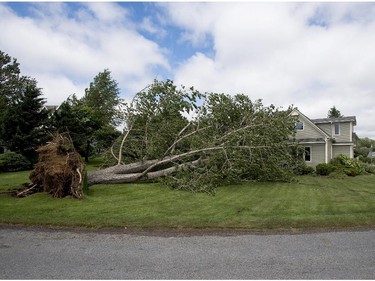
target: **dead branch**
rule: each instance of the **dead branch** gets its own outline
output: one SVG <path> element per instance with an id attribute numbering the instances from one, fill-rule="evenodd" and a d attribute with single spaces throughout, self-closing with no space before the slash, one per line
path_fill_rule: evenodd
<path id="1" fill-rule="evenodd" d="M 78 173 L 79 177 L 79 184 L 83 183 L 82 182 L 82 176 L 79 170 L 79 168 L 77 168 L 76 171 Z"/>
<path id="2" fill-rule="evenodd" d="M 114 144 L 113 144 L 110 149 L 110 151 L 112 155 L 116 160 L 116 161 L 120 160 L 118 158 L 114 153 L 113 148 Z"/>
<path id="3" fill-rule="evenodd" d="M 119 148 L 118 159 L 117 157 L 118 161 L 117 165 L 121 165 L 122 154 L 123 148 L 125 141 L 127 138 L 131 130 L 132 130 L 133 125 L 132 123 L 129 127 L 129 128 L 123 138 Z"/>
<path id="4" fill-rule="evenodd" d="M 212 127 L 213 126 L 208 126 L 206 127 L 205 127 L 197 129 L 194 131 L 175 140 L 175 141 L 167 150 L 164 154 L 164 157 L 168 155 L 169 153 L 173 154 L 175 146 L 177 145 L 177 143 L 188 137 L 189 137 L 199 132 L 207 129 Z M 181 133 L 187 128 L 190 123 L 190 121 L 186 127 L 179 133 Z"/>
<path id="5" fill-rule="evenodd" d="M 31 187 L 24 190 L 16 194 L 17 197 L 21 197 L 21 195 L 23 195 L 27 193 L 33 189 L 38 185 L 35 184 L 31 186 Z"/>

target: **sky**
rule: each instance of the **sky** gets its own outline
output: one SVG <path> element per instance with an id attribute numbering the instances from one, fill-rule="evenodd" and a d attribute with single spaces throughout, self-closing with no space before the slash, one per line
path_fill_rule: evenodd
<path id="1" fill-rule="evenodd" d="M 262 99 L 265 106 L 272 104 L 284 108 L 293 105 L 311 119 L 327 117 L 328 110 L 334 106 L 345 116 L 357 116 L 355 131 L 360 138 L 368 137 L 375 140 L 375 3 L 369 2 L 218 2 L 0 2 L 0 50 L 17 59 L 20 64 L 21 74 L 36 78 L 48 105 L 58 105 L 74 92 L 79 98 L 100 71 L 108 68 L 119 85 L 122 99 L 129 100 L 139 91 L 156 80 L 172 79 L 176 85 L 192 86 L 201 92 L 214 92 L 234 95 L 240 93 L 249 95 L 252 100 Z"/>

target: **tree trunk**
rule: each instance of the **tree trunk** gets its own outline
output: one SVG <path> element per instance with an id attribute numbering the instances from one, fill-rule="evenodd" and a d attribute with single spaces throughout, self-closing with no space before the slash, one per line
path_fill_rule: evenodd
<path id="1" fill-rule="evenodd" d="M 90 144 L 90 141 L 87 141 L 86 145 L 85 158 L 85 163 L 88 163 L 89 159 Z"/>
<path id="2" fill-rule="evenodd" d="M 225 150 L 224 146 L 213 146 L 182 153 L 178 155 L 173 155 L 162 158 L 163 159 L 146 160 L 134 163 L 123 165 L 117 165 L 88 174 L 88 185 L 99 184 L 126 183 L 157 178 L 158 177 L 169 175 L 178 169 L 187 166 L 194 166 L 205 161 L 200 158 L 196 160 L 187 162 L 181 161 L 187 157 L 198 157 L 197 155 L 203 153 L 207 156 L 211 153 L 213 153 L 218 150 Z M 247 146 L 237 146 L 235 147 L 228 147 L 234 149 L 244 149 L 246 150 L 256 148 L 265 148 L 269 146 L 259 146 L 255 147 Z M 166 165 L 170 167 L 165 168 Z M 175 164 L 182 162 L 181 164 Z"/>
<path id="3" fill-rule="evenodd" d="M 163 160 L 147 160 L 130 164 L 124 165 L 118 165 L 114 166 L 88 174 L 88 185 L 101 184 L 129 183 L 134 182 L 153 179 L 164 176 L 169 175 L 174 172 L 178 169 L 188 165 L 198 165 L 201 161 L 200 159 L 186 163 L 173 166 L 154 171 L 149 171 L 145 173 L 146 170 L 158 163 L 165 163 L 165 159 Z"/>

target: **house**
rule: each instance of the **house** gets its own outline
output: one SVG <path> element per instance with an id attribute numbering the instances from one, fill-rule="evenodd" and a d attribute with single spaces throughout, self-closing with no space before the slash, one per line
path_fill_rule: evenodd
<path id="1" fill-rule="evenodd" d="M 315 166 L 321 163 L 329 163 L 332 159 L 341 154 L 345 155 L 351 158 L 354 158 L 354 148 L 356 140 L 356 136 L 353 129 L 356 124 L 356 116 L 348 116 L 336 118 L 332 118 L 310 119 L 299 111 L 298 109 L 294 109 L 290 114 L 297 117 L 296 128 L 296 134 L 290 140 L 299 144 L 304 147 L 304 157 L 305 161 L 308 166 Z"/>

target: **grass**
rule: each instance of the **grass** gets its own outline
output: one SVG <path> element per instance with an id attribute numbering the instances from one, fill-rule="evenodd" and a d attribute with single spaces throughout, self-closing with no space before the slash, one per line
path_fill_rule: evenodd
<path id="1" fill-rule="evenodd" d="M 216 196 L 171 190 L 158 183 L 111 185 L 96 185 L 91 187 L 84 201 L 70 198 L 57 199 L 41 192 L 25 198 L 14 198 L 7 194 L 0 194 L 0 224 L 13 224 L 103 228 L 110 227 L 121 228 L 125 227 L 144 228 L 227 228 L 261 230 L 268 229 L 291 229 L 343 227 L 375 227 L 375 175 L 340 178 L 332 178 L 308 176 L 298 177 L 296 183 L 250 183 L 234 186 L 219 187 Z M 20 172 L 16 173 L 0 173 L 0 192 L 11 189 L 26 181 L 30 172 Z"/>

